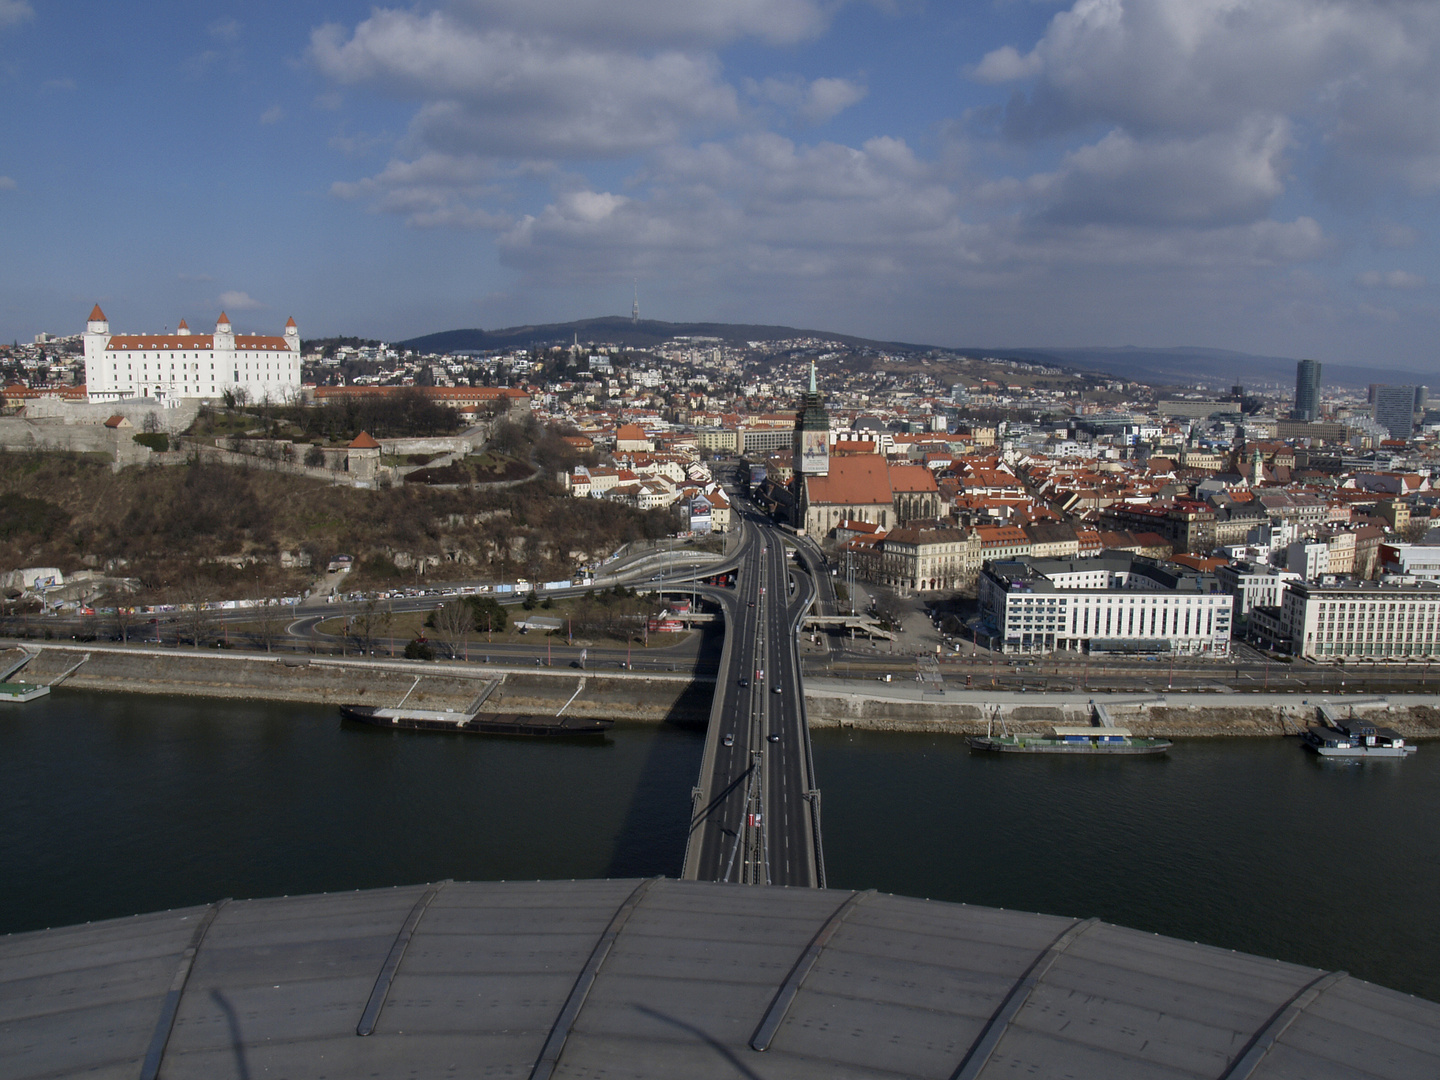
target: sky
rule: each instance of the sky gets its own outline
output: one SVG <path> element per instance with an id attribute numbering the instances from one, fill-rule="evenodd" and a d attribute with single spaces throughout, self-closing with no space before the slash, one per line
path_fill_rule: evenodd
<path id="1" fill-rule="evenodd" d="M 1434 372 L 1440 317 L 1440 4 L 1432 0 L 460 0 L 374 6 L 342 0 L 148 1 L 0 0 L 0 341 L 77 332 L 97 301 L 118 333 L 209 326 L 223 307 L 242 331 L 276 332 L 292 314 L 306 337 L 346 333 L 391 340 L 460 327 L 494 328 L 629 313 L 636 291 L 644 318 L 780 324 L 950 347 L 1197 346 Z"/>

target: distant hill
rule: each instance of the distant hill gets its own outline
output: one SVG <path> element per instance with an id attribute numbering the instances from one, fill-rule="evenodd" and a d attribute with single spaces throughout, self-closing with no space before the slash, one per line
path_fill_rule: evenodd
<path id="1" fill-rule="evenodd" d="M 465 329 L 437 332 L 397 343 L 399 347 L 436 353 L 526 348 L 532 346 L 568 345 L 575 339 L 636 349 L 654 348 L 678 336 L 716 337 L 728 343 L 810 337 L 833 341 L 854 347 L 913 352 L 926 351 L 930 346 L 875 341 L 843 334 L 781 326 L 717 323 L 673 323 L 654 320 L 632 321 L 625 317 L 603 317 L 562 323 L 513 327 L 495 330 Z"/>
<path id="2" fill-rule="evenodd" d="M 1294 386 L 1297 358 L 1261 356 L 1228 350 L 1192 347 L 1150 348 L 1128 346 L 1124 347 L 1066 347 L 1051 349 L 1019 349 L 987 350 L 988 354 L 1093 371 L 1101 371 L 1126 379 L 1149 382 L 1193 383 L 1203 381 L 1226 385 L 1233 382 L 1253 386 L 1258 380 Z M 1359 388 L 1375 382 L 1401 385 L 1421 383 L 1428 377 L 1415 371 L 1323 362 L 1323 383 Z"/>
<path id="3" fill-rule="evenodd" d="M 1246 386 L 1264 382 L 1293 385 L 1297 358 L 1254 355 L 1236 351 L 1193 347 L 1153 348 L 1138 347 L 956 348 L 870 339 L 824 331 L 781 326 L 700 322 L 677 323 L 612 316 L 561 323 L 520 326 L 494 330 L 462 329 L 432 333 L 398 343 L 399 347 L 434 353 L 512 349 L 570 344 L 575 339 L 635 349 L 652 349 L 678 336 L 719 338 L 729 344 L 812 337 L 856 348 L 898 353 L 922 353 L 934 350 L 1039 363 L 1075 371 L 1104 372 L 1123 379 L 1151 383 L 1191 384 L 1201 381 L 1225 387 L 1237 379 Z M 1324 362 L 1324 383 L 1360 388 L 1375 381 L 1402 385 L 1424 381 L 1427 376 L 1413 371 Z"/>

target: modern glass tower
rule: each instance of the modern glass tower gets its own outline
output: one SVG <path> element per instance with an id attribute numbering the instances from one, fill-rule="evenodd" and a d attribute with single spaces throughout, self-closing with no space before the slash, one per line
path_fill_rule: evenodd
<path id="1" fill-rule="evenodd" d="M 1297 362 L 1297 372 L 1295 402 L 1292 417 L 1297 420 L 1314 421 L 1320 417 L 1320 389 L 1322 365 L 1317 361 L 1307 359 Z"/>

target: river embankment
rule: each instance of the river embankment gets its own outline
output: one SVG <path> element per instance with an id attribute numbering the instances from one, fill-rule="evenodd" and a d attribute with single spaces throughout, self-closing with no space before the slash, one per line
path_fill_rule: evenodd
<path id="1" fill-rule="evenodd" d="M 713 684 L 682 673 L 610 673 L 602 676 L 572 669 L 539 672 L 534 669 L 491 665 L 395 660 L 281 656 L 163 648 L 62 645 L 26 641 L 24 648 L 35 655 L 14 678 L 33 683 L 52 683 L 91 691 L 326 704 L 354 703 L 394 706 L 404 703 L 435 710 L 469 710 L 484 695 L 481 712 L 610 717 L 642 721 L 704 724 L 708 716 Z M 0 653 L 0 670 L 21 654 L 17 648 Z"/>
<path id="2" fill-rule="evenodd" d="M 1361 716 L 1393 728 L 1409 739 L 1440 737 L 1440 695 L 1307 695 L 1292 693 L 1079 694 L 973 690 L 937 692 L 915 684 L 891 684 L 875 689 L 839 679 L 811 679 L 806 682 L 806 710 L 811 726 L 883 731 L 981 734 L 991 727 L 1017 733 L 1042 733 L 1057 725 L 1083 725 L 1095 722 L 1100 709 L 1109 723 L 1141 736 L 1170 738 L 1296 735 L 1320 719 L 1320 705 L 1327 705 L 1338 717 Z"/>
<path id="3" fill-rule="evenodd" d="M 483 696 L 483 712 L 590 717 L 703 725 L 709 718 L 714 682 L 684 673 L 608 672 L 602 675 L 578 670 L 420 661 L 268 655 L 146 647 L 25 642 L 25 649 L 38 654 L 13 678 L 95 691 L 328 704 L 347 702 L 393 706 L 404 702 L 429 709 L 468 710 Z M 1042 733 L 1057 724 L 1094 723 L 1100 706 L 1110 722 L 1140 735 L 1166 738 L 1295 735 L 1318 719 L 1322 702 L 1342 716 L 1357 715 L 1380 721 L 1408 738 L 1440 738 L 1440 695 L 1319 695 L 1240 693 L 1131 694 L 1023 693 L 1011 691 L 949 690 L 942 694 L 920 684 L 813 678 L 806 680 L 806 713 L 811 727 L 972 735 L 1001 724 L 1014 733 Z M 0 671 L 6 656 L 19 657 L 18 647 L 0 653 Z"/>

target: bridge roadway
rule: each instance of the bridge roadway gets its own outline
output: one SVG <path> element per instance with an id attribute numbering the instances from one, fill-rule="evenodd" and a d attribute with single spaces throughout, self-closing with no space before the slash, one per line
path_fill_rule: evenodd
<path id="1" fill-rule="evenodd" d="M 819 809 L 796 643 L 796 628 L 816 596 L 814 580 L 791 565 L 782 533 L 758 516 L 743 512 L 744 539 L 737 553 L 737 588 L 726 599 L 726 634 L 699 781 L 694 790 L 683 878 L 690 880 L 824 887 L 824 871 L 819 832 Z"/>

